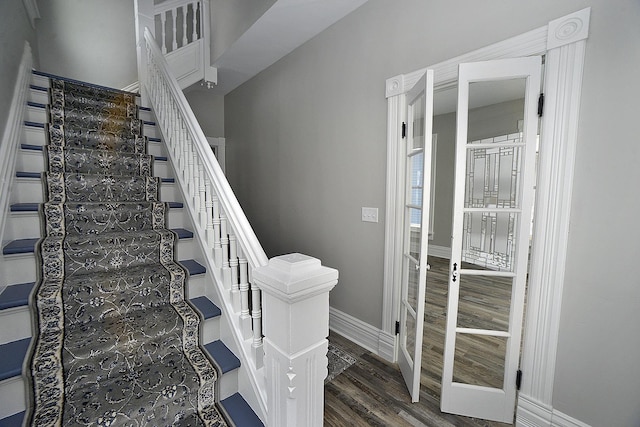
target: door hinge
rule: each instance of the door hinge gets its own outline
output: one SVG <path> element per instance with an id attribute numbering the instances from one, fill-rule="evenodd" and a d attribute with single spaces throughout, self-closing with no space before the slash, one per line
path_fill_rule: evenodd
<path id="1" fill-rule="evenodd" d="M 516 386 L 517 390 L 520 390 L 521 386 L 522 376 L 522 371 L 520 370 L 517 371 L 516 380 Z"/>
<path id="2" fill-rule="evenodd" d="M 402 122 L 402 129 L 401 131 L 402 135 L 402 139 L 406 138 L 406 123 L 404 122 Z"/>
<path id="3" fill-rule="evenodd" d="M 395 333 L 397 336 L 400 332 L 400 323 L 401 322 L 397 321 L 395 323 Z"/>
<path id="4" fill-rule="evenodd" d="M 543 113 L 544 101 L 544 95 L 542 92 L 539 96 L 538 103 L 538 116 L 541 117 L 542 117 Z"/>

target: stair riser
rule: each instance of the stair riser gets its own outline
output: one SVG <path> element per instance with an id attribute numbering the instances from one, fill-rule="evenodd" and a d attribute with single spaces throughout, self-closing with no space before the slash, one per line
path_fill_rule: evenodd
<path id="1" fill-rule="evenodd" d="M 22 377 L 18 376 L 19 377 L 10 378 L 0 382 L 0 400 L 2 403 L 0 406 L 0 420 L 2 419 L 23 411 L 26 409 L 26 396 L 25 389 L 26 391 L 25 383 Z"/>
<path id="2" fill-rule="evenodd" d="M 12 240 L 26 238 L 38 237 L 39 229 L 41 231 L 40 218 L 37 212 L 12 212 L 7 219 L 7 226 L 5 230 L 5 236 L 8 240 Z"/>
<path id="3" fill-rule="evenodd" d="M 25 120 L 38 123 L 46 123 L 48 120 L 45 108 L 38 107 L 34 107 L 30 106 L 27 108 Z"/>
<path id="4" fill-rule="evenodd" d="M 29 94 L 28 97 L 28 101 L 37 103 L 42 104 L 47 104 L 49 103 L 49 99 L 48 92 L 34 89 L 31 89 Z"/>
<path id="5" fill-rule="evenodd" d="M 3 326 L 0 329 L 0 344 L 4 344 L 26 338 L 32 336 L 31 323 L 31 317 L 27 306 L 23 306 L 2 310 L 0 312 L 0 324 Z"/>
<path id="6" fill-rule="evenodd" d="M 234 394 L 239 391 L 238 384 L 238 369 L 234 369 L 234 370 L 226 373 L 219 378 L 219 392 L 220 400 L 224 399 Z"/>
<path id="7" fill-rule="evenodd" d="M 15 284 L 31 282 L 35 282 L 36 278 L 36 267 L 35 256 L 32 254 L 23 254 L 4 256 L 4 264 L 5 268 L 4 275 L 4 283 L 9 284 Z"/>

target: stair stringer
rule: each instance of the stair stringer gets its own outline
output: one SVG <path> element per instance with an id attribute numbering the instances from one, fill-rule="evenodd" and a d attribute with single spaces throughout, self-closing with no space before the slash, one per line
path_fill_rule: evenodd
<path id="1" fill-rule="evenodd" d="M 0 243 L 3 247 L 5 243 L 4 235 L 5 225 L 8 214 L 8 209 L 15 179 L 15 169 L 19 146 L 23 133 L 23 124 L 26 113 L 27 98 L 29 94 L 29 85 L 31 81 L 31 71 L 33 64 L 33 56 L 29 43 L 25 42 L 23 53 L 17 76 L 7 122 L 0 143 Z M 0 288 L 7 285 L 4 276 L 5 269 L 0 256 Z"/>
<path id="2" fill-rule="evenodd" d="M 266 424 L 267 414 L 267 389 L 263 367 L 256 369 L 252 356 L 252 338 L 244 339 L 239 319 L 239 314 L 234 308 L 233 302 L 230 291 L 224 285 L 224 281 L 221 269 L 215 265 L 213 255 L 205 256 L 208 251 L 205 237 L 200 227 L 195 226 L 198 222 L 197 214 L 189 203 L 189 199 L 184 189 L 180 173 L 175 167 L 170 151 L 164 143 L 166 136 L 162 134 L 163 151 L 169 154 L 168 159 L 168 165 L 176 179 L 176 185 L 182 199 L 185 203 L 183 215 L 188 215 L 188 221 L 193 224 L 194 238 L 198 243 L 199 252 L 201 256 L 194 259 L 204 264 L 207 270 L 205 277 L 206 285 L 214 285 L 205 287 L 205 296 L 222 308 L 222 317 L 220 323 L 220 338 L 234 353 L 241 361 L 241 365 L 238 371 L 238 391 L 244 398 L 261 420 Z M 157 132 L 162 133 L 162 128 L 157 125 Z"/>

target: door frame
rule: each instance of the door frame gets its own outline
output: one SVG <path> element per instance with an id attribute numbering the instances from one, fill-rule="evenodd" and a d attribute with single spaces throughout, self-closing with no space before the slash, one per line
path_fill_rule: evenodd
<path id="1" fill-rule="evenodd" d="M 540 150 L 535 204 L 536 212 L 530 270 L 521 367 L 522 373 L 522 386 L 518 395 L 517 420 L 523 423 L 550 423 L 553 415 L 552 396 L 566 258 L 581 89 L 585 50 L 589 27 L 590 7 L 552 21 L 542 27 L 483 48 L 419 70 L 386 79 L 387 113 L 387 157 L 384 272 L 382 322 L 378 346 L 380 356 L 395 362 L 397 358 L 398 342 L 394 327 L 399 315 L 402 235 L 396 231 L 402 228 L 402 189 L 404 177 L 400 147 L 402 122 L 405 116 L 405 94 L 429 68 L 435 70 L 435 89 L 456 85 L 459 63 L 545 54 L 544 85 L 545 106 L 541 122 Z"/>

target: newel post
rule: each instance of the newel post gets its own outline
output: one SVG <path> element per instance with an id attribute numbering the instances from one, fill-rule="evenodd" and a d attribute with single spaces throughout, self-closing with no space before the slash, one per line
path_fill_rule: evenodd
<path id="1" fill-rule="evenodd" d="M 327 363 L 329 308 L 329 292 L 337 283 L 338 271 L 321 265 L 320 260 L 301 254 L 291 254 L 272 258 L 266 266 L 254 269 L 253 280 L 263 292 L 263 312 L 265 368 L 268 396 L 268 426 L 289 427 L 305 426 L 309 427 L 322 426 L 324 413 L 324 380 L 327 375 Z"/>

